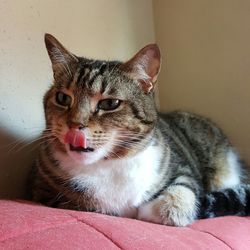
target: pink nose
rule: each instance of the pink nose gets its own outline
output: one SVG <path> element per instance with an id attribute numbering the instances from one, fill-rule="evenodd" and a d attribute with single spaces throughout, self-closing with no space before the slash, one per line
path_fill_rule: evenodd
<path id="1" fill-rule="evenodd" d="M 74 147 L 80 147 L 87 148 L 87 141 L 85 133 L 81 130 L 73 128 L 71 128 L 66 134 L 64 140 L 65 143 L 70 144 Z"/>
<path id="2" fill-rule="evenodd" d="M 81 129 L 80 130 L 84 128 L 84 125 L 82 123 L 70 121 L 68 122 L 69 128 Z"/>

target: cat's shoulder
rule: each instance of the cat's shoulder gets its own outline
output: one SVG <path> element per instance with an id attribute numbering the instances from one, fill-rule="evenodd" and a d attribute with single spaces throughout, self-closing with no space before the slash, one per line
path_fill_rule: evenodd
<path id="1" fill-rule="evenodd" d="M 192 112 L 188 111 L 176 110 L 175 111 L 165 112 L 160 112 L 158 113 L 159 117 L 160 118 L 166 121 L 175 120 L 187 120 L 200 121 L 204 121 L 211 122 L 211 121 L 208 117 Z"/>
<path id="2" fill-rule="evenodd" d="M 168 125 L 173 128 L 175 127 L 190 128 L 197 129 L 201 130 L 210 128 L 211 129 L 220 130 L 220 128 L 212 119 L 202 115 L 195 113 L 187 111 L 183 111 L 177 110 L 178 111 L 174 111 L 163 113 L 158 113 L 159 119 L 159 123 L 169 124 Z"/>

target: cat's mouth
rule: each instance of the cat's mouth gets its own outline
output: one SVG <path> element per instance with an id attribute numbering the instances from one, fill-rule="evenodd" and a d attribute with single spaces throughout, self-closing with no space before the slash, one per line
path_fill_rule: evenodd
<path id="1" fill-rule="evenodd" d="M 76 147 L 71 144 L 69 144 L 70 148 L 70 151 L 73 151 L 81 153 L 82 152 L 93 152 L 94 150 L 94 148 L 88 147 L 87 148 L 81 147 L 80 146 Z"/>
<path id="2" fill-rule="evenodd" d="M 64 138 L 64 142 L 69 145 L 69 147 L 70 151 L 79 152 L 77 153 L 88 152 L 93 152 L 94 150 L 94 148 L 90 147 L 90 144 L 87 138 L 86 133 L 88 132 L 72 128 L 66 134 Z"/>

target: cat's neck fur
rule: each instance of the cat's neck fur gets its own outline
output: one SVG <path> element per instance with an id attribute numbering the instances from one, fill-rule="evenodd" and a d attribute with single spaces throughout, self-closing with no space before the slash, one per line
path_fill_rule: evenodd
<path id="1" fill-rule="evenodd" d="M 153 139 L 146 147 L 144 150 L 132 156 L 126 157 L 121 159 L 101 160 L 95 163 L 85 166 L 78 162 L 72 162 L 72 159 L 65 155 L 59 152 L 54 152 L 54 156 L 60 163 L 61 168 L 71 176 L 71 181 L 78 190 L 85 190 L 86 187 L 94 193 L 102 208 L 102 213 L 116 213 L 119 215 L 131 216 L 131 209 L 137 207 L 148 199 L 156 183 L 159 182 L 160 175 L 159 174 L 160 161 L 163 153 L 162 148 L 159 144 L 155 144 Z M 117 206 L 114 208 L 114 203 Z"/>

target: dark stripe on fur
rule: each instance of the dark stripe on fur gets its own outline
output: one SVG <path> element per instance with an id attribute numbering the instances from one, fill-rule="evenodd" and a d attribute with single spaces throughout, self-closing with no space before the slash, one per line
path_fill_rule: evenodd
<path id="1" fill-rule="evenodd" d="M 60 165 L 59 161 L 54 158 L 51 152 L 50 145 L 48 145 L 50 144 L 46 145 L 43 147 L 44 151 L 46 154 L 46 156 L 49 161 L 54 167 L 59 168 L 60 166 Z"/>
<path id="2" fill-rule="evenodd" d="M 99 75 L 99 73 L 98 71 L 95 75 L 88 79 L 87 84 L 89 88 L 91 88 L 93 84 L 93 83 Z"/>
<path id="3" fill-rule="evenodd" d="M 192 186 L 187 184 L 188 183 L 176 183 L 169 185 L 168 182 L 165 186 L 164 184 L 164 187 L 157 192 L 151 197 L 150 197 L 149 201 L 151 201 L 157 198 L 165 192 L 168 190 L 166 189 L 172 186 L 182 186 L 189 189 L 196 195 L 197 195 L 197 189 L 193 188 Z"/>
<path id="4" fill-rule="evenodd" d="M 147 118 L 141 115 L 142 111 L 140 110 L 140 106 L 137 106 L 132 103 L 131 104 L 131 108 L 134 115 L 138 120 L 140 120 L 141 123 L 146 125 L 150 125 L 154 123 L 156 122 L 154 120 L 150 120 L 146 119 Z"/>
<path id="5" fill-rule="evenodd" d="M 215 191 L 205 195 L 202 199 L 199 218 L 210 218 L 214 217 L 230 215 L 234 215 L 243 216 L 250 215 L 250 185 L 241 185 L 231 189 L 226 189 L 218 191 Z"/>
<path id="6" fill-rule="evenodd" d="M 102 95 L 105 91 L 108 85 L 108 80 L 104 79 L 105 80 L 102 80 L 101 84 L 101 88 L 100 92 Z"/>
<path id="7" fill-rule="evenodd" d="M 196 156 L 192 150 L 193 148 L 186 135 L 183 134 L 178 125 L 173 118 L 172 120 L 170 115 L 167 120 L 167 124 L 164 124 L 163 127 L 169 126 L 168 129 L 168 136 L 170 136 L 174 142 L 178 145 L 178 149 L 183 158 L 185 157 L 192 172 L 192 176 L 196 178 L 196 179 L 200 179 L 201 175 L 198 170 L 199 168 L 197 165 L 199 164 L 198 160 Z"/>
<path id="8" fill-rule="evenodd" d="M 76 82 L 78 86 L 81 82 L 81 79 L 85 73 L 86 68 L 81 68 L 78 76 Z"/>

